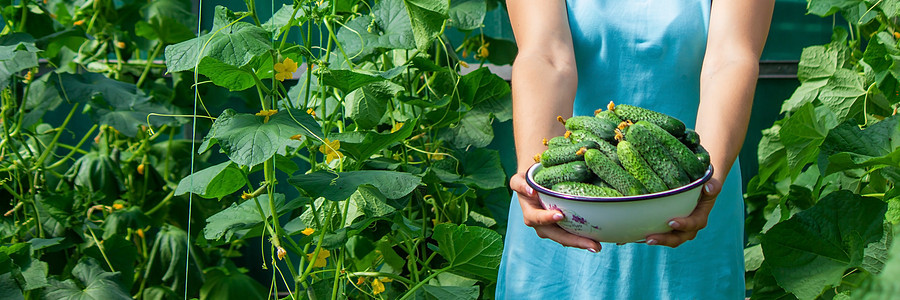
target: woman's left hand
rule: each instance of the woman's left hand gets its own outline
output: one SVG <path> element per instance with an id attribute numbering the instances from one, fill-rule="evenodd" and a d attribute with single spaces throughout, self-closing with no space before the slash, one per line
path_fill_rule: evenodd
<path id="1" fill-rule="evenodd" d="M 716 198 L 721 190 L 721 182 L 718 178 L 714 177 L 704 185 L 698 204 L 689 216 L 681 218 L 674 218 L 670 220 L 669 225 L 673 230 L 667 233 L 657 234 L 653 234 L 646 237 L 646 243 L 650 245 L 662 245 L 672 247 L 677 247 L 687 241 L 694 239 L 697 235 L 698 231 L 706 227 L 709 215 L 714 205 Z"/>

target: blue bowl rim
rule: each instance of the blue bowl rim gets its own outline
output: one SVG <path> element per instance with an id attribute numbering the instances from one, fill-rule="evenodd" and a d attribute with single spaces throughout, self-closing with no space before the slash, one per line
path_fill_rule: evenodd
<path id="1" fill-rule="evenodd" d="M 533 181 L 533 175 L 537 167 L 541 166 L 541 163 L 536 163 L 528 169 L 526 176 L 526 181 L 529 186 L 541 193 L 563 199 L 578 201 L 595 202 L 623 202 L 645 200 L 654 199 L 673 195 L 685 192 L 701 185 L 710 180 L 714 172 L 711 164 L 706 173 L 700 178 L 687 185 L 677 188 L 655 193 L 618 197 L 594 197 L 580 196 L 565 194 L 551 190 L 540 185 Z"/>

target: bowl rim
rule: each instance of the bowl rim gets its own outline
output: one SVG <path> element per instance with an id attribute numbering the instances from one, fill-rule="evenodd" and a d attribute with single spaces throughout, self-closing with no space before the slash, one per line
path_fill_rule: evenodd
<path id="1" fill-rule="evenodd" d="M 540 185 L 533 181 L 533 175 L 537 168 L 541 166 L 541 163 L 536 163 L 527 169 L 526 178 L 527 184 L 536 190 L 544 194 L 563 199 L 578 201 L 595 202 L 624 202 L 644 200 L 654 199 L 673 195 L 685 192 L 701 185 L 710 180 L 714 172 L 711 164 L 703 176 L 687 185 L 673 189 L 654 193 L 619 197 L 596 197 L 569 195 L 551 190 Z"/>

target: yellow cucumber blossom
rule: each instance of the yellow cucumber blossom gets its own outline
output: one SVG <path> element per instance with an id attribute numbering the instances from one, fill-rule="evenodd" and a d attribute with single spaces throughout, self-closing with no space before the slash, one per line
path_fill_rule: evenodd
<path id="1" fill-rule="evenodd" d="M 291 136 L 290 139 L 293 140 L 301 141 L 303 137 L 303 135 L 301 134 L 298 134 Z"/>
<path id="2" fill-rule="evenodd" d="M 377 295 L 385 291 L 385 288 L 383 283 L 378 279 L 374 279 L 372 283 L 373 290 L 373 294 Z"/>
<path id="3" fill-rule="evenodd" d="M 325 267 L 327 264 L 327 258 L 330 257 L 330 252 L 326 249 L 321 249 L 318 256 L 314 257 L 312 256 L 316 253 L 311 253 L 307 254 L 307 259 L 312 262 L 314 267 L 319 268 Z"/>
<path id="4" fill-rule="evenodd" d="M 279 81 L 283 81 L 286 79 L 291 79 L 294 71 L 295 73 L 298 68 L 298 64 L 289 58 L 285 58 L 283 62 L 274 64 L 274 68 L 276 72 L 275 79 Z"/>
<path id="5" fill-rule="evenodd" d="M 487 58 L 489 55 L 488 46 L 489 48 L 489 43 L 484 43 L 478 48 L 477 58 L 482 59 Z"/>
<path id="6" fill-rule="evenodd" d="M 283 248 L 279 246 L 278 248 L 277 246 L 277 256 L 279 260 L 283 260 L 283 259 L 287 254 L 286 250 Z"/>
<path id="7" fill-rule="evenodd" d="M 112 206 L 113 209 L 115 210 L 119 210 L 124 208 L 124 205 L 120 203 L 114 203 Z"/>
<path id="8" fill-rule="evenodd" d="M 303 234 L 308 236 L 314 233 L 315 231 L 315 229 L 311 228 L 307 228 L 300 232 Z"/>
<path id="9" fill-rule="evenodd" d="M 249 193 L 245 192 L 243 192 L 241 196 L 242 199 L 247 200 L 253 198 L 253 195 Z"/>
<path id="10" fill-rule="evenodd" d="M 145 234 L 143 229 L 140 228 L 135 231 L 138 236 L 143 239 L 144 237 L 145 239 Z"/>
<path id="11" fill-rule="evenodd" d="M 395 122 L 391 130 L 391 133 L 393 133 L 401 129 L 404 124 L 405 123 L 399 122 L 396 123 Z"/>
<path id="12" fill-rule="evenodd" d="M 258 116 L 262 116 L 265 117 L 264 122 L 265 123 L 267 123 L 269 120 L 270 116 L 275 115 L 273 114 L 277 113 L 277 110 L 262 110 L 254 115 Z"/>
<path id="13" fill-rule="evenodd" d="M 316 113 L 314 109 L 312 108 L 308 108 L 306 112 L 308 114 L 314 118 L 316 117 Z"/>
<path id="14" fill-rule="evenodd" d="M 85 22 L 85 20 L 81 19 L 83 20 L 78 20 L 74 22 L 73 21 L 73 25 L 78 26 L 80 26 L 84 24 Z"/>
<path id="15" fill-rule="evenodd" d="M 321 145 L 319 148 L 320 152 L 326 155 L 326 162 L 329 163 L 333 160 L 341 158 L 342 156 L 338 150 L 340 147 L 340 143 L 338 140 L 330 141 L 327 137 L 324 141 L 325 145 Z"/>

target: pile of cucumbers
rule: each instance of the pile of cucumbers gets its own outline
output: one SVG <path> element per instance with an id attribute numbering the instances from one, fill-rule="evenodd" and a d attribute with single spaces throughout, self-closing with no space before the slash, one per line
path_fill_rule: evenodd
<path id="1" fill-rule="evenodd" d="M 700 144 L 700 136 L 694 131 L 686 128 L 683 122 L 668 115 L 640 107 L 610 102 L 606 110 L 598 109 L 593 116 L 576 116 L 567 120 L 557 117 L 567 130 L 564 136 L 558 136 L 543 142 L 549 149 L 535 156 L 535 161 L 541 163 L 542 167 L 534 176 L 535 183 L 554 191 L 570 195 L 596 197 L 619 197 L 654 193 L 681 187 L 704 176 L 709 166 L 709 154 Z"/>

